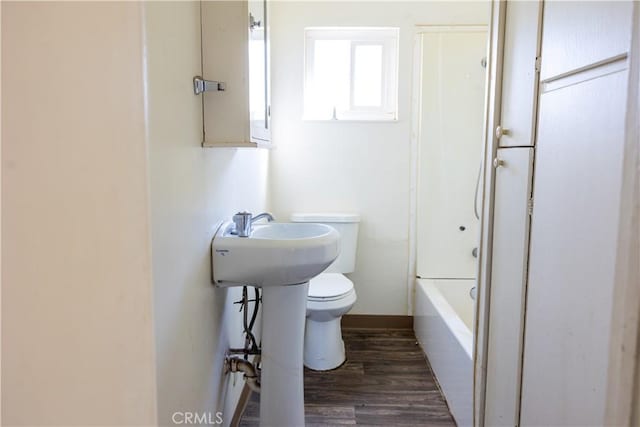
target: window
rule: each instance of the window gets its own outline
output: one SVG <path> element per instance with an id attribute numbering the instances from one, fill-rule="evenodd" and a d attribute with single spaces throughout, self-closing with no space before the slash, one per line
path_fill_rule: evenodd
<path id="1" fill-rule="evenodd" d="M 305 97 L 304 118 L 312 120 L 397 120 L 397 88 L 398 38 L 399 30 L 395 28 L 306 28 L 305 33 Z"/>

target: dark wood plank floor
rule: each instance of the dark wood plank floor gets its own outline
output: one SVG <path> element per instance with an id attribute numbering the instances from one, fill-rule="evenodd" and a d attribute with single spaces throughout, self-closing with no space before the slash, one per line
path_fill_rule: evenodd
<path id="1" fill-rule="evenodd" d="M 430 367 L 417 343 L 412 330 L 344 329 L 343 333 L 348 361 L 338 369 L 327 372 L 316 372 L 305 369 L 305 410 L 307 427 L 316 426 L 366 425 L 403 426 L 456 426 L 437 386 Z M 257 426 L 259 413 L 259 395 L 254 393 L 242 419 L 241 426 Z"/>

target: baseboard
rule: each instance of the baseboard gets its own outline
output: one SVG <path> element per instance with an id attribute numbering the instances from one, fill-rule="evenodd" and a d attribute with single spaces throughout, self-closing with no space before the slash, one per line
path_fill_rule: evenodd
<path id="1" fill-rule="evenodd" d="M 359 315 L 354 314 L 354 315 L 344 315 L 341 322 L 342 328 L 349 329 L 413 329 L 413 316 L 391 315 Z"/>

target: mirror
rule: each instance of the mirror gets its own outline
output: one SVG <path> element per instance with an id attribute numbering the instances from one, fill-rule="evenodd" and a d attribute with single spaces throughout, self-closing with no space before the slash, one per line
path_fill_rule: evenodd
<path id="1" fill-rule="evenodd" d="M 269 121 L 270 111 L 269 47 L 267 36 L 267 5 L 266 0 L 249 0 L 249 99 L 250 139 L 254 142 L 270 142 L 270 125 Z"/>
<path id="2" fill-rule="evenodd" d="M 250 0 L 248 1 L 201 1 L 202 58 L 202 76 L 213 83 L 202 87 L 211 89 L 202 93 L 203 111 L 203 147 L 256 147 L 268 145 L 270 141 L 270 84 L 269 59 L 268 4 L 266 0 Z"/>

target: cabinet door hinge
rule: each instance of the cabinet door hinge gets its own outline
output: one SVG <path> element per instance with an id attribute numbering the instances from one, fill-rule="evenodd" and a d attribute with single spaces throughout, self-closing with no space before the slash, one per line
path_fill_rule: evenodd
<path id="1" fill-rule="evenodd" d="M 528 214 L 531 216 L 533 212 L 533 207 L 534 205 L 533 198 L 529 198 L 527 205 Z"/>

